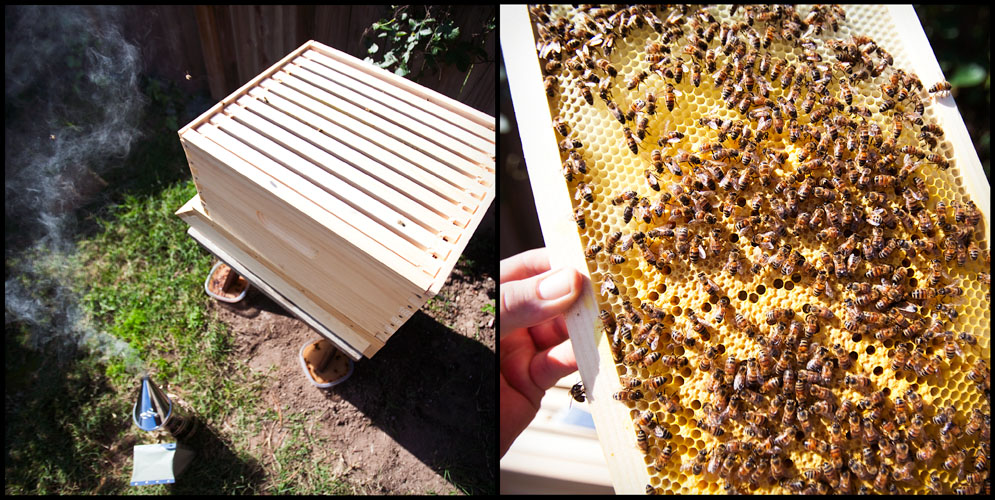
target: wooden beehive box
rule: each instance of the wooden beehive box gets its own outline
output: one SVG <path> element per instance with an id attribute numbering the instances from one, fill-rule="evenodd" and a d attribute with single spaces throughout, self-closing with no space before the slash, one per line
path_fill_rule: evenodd
<path id="1" fill-rule="evenodd" d="M 419 307 L 440 290 L 494 197 L 494 118 L 317 42 L 309 41 L 179 131 L 199 195 L 176 213 L 204 235 L 208 233 L 242 256 L 239 262 L 344 342 L 369 358 Z"/>

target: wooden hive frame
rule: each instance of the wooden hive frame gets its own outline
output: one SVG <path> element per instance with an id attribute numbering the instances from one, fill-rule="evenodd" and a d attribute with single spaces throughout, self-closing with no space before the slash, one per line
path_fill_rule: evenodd
<path id="1" fill-rule="evenodd" d="M 558 138 L 550 126 L 552 115 L 543 87 L 543 74 L 537 57 L 533 26 L 526 5 L 501 6 L 501 39 L 511 92 L 517 112 L 520 137 L 533 190 L 544 194 L 534 199 L 545 243 L 550 250 L 550 264 L 552 268 L 571 267 L 588 276 L 589 267 L 573 216 L 571 193 L 559 170 L 562 160 L 557 146 Z M 629 407 L 613 400 L 612 393 L 620 388 L 615 364 L 598 318 L 599 307 L 596 292 L 588 283 L 575 305 L 564 314 L 580 373 L 616 493 L 643 494 L 648 481 L 647 466 L 633 439 L 635 429 Z M 989 242 L 990 188 L 962 119 L 952 100 L 941 100 L 935 112 L 957 161 L 964 190 L 983 213 L 983 239 Z M 879 6 L 871 8 L 884 25 L 893 27 L 900 42 L 891 52 L 913 54 L 910 69 L 918 74 L 924 82 L 942 80 L 942 73 L 911 6 Z"/>
<path id="2" fill-rule="evenodd" d="M 199 195 L 176 213 L 205 235 L 210 230 L 253 261 L 252 271 L 366 357 L 372 355 L 422 305 L 440 290 L 494 197 L 494 118 L 317 42 L 309 41 L 178 131 Z"/>

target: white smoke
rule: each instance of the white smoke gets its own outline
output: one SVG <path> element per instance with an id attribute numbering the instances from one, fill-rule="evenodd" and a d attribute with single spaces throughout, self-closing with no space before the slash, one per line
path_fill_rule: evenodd
<path id="1" fill-rule="evenodd" d="M 121 165 L 139 135 L 139 127 L 145 100 L 139 88 L 140 60 L 138 47 L 124 39 L 120 32 L 121 10 L 114 7 L 41 6 L 7 6 L 5 14 L 5 324 L 19 322 L 28 326 L 30 345 L 65 358 L 83 347 L 105 359 L 123 360 L 131 371 L 139 371 L 142 364 L 136 352 L 126 343 L 96 328 L 86 319 L 69 279 L 79 227 L 76 210 L 97 198 L 105 184 L 100 174 Z"/>

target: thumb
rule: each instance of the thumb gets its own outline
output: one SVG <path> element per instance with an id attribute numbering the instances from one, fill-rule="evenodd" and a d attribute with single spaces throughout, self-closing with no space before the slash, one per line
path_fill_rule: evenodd
<path id="1" fill-rule="evenodd" d="M 551 270 L 537 276 L 501 284 L 500 327 L 502 336 L 516 329 L 530 327 L 551 319 L 567 310 L 578 297 L 583 284 L 582 275 L 572 268 L 564 268 L 556 270 Z"/>

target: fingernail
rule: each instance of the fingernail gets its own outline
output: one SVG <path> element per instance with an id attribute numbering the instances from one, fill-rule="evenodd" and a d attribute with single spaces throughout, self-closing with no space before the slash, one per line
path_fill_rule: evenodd
<path id="1" fill-rule="evenodd" d="M 538 286 L 538 294 L 541 299 L 546 300 L 551 300 L 558 299 L 567 295 L 573 290 L 573 279 L 569 269 L 561 269 L 552 274 L 541 281 Z"/>

